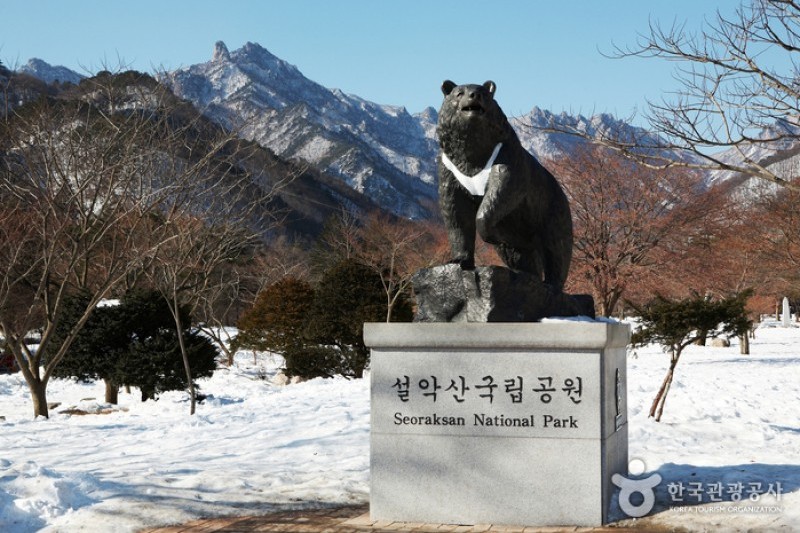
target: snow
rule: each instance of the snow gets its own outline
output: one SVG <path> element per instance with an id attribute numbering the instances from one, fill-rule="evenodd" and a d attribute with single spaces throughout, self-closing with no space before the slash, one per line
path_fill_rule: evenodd
<path id="1" fill-rule="evenodd" d="M 755 339 L 751 340 L 751 355 L 740 355 L 738 341 L 733 339 L 731 348 L 688 347 L 676 368 L 675 380 L 667 398 L 661 424 L 648 419 L 649 406 L 667 370 L 669 357 L 654 345 L 629 354 L 628 367 L 629 423 L 629 457 L 643 460 L 648 473 L 657 472 L 665 479 L 656 490 L 657 510 L 664 510 L 652 520 L 673 527 L 712 528 L 736 518 L 735 528 L 785 528 L 792 531 L 800 528 L 800 347 L 800 331 L 796 328 L 781 328 L 774 322 L 765 322 L 757 330 Z M 688 488 L 690 483 L 700 483 L 701 490 L 707 493 L 713 484 L 723 483 L 722 504 L 711 501 L 711 495 L 703 494 L 703 506 L 684 494 L 684 502 L 675 502 L 666 490 L 670 483 Z M 733 502 L 727 485 L 739 482 L 748 487 L 750 483 L 762 483 L 761 492 L 767 493 L 770 484 L 780 483 L 782 494 L 777 498 L 764 494 L 752 501 L 746 492 L 738 504 Z M 756 505 L 781 508 L 779 513 L 733 513 L 717 507 Z M 684 505 L 691 506 L 689 511 L 680 508 Z"/>
<path id="2" fill-rule="evenodd" d="M 307 141 L 300 149 L 295 152 L 295 155 L 313 164 L 317 164 L 329 155 L 329 154 L 336 144 L 318 134 Z"/>
<path id="3" fill-rule="evenodd" d="M 139 402 L 138 391 L 120 394 L 120 406 L 102 404 L 103 383 L 82 384 L 69 380 L 53 380 L 48 389 L 48 400 L 62 404 L 51 411 L 51 418 L 32 420 L 30 398 L 21 375 L 0 375 L 0 450 L 0 531 L 15 533 L 38 531 L 106 531 L 112 519 L 115 531 L 131 531 L 211 516 L 258 514 L 282 509 L 368 502 L 369 481 L 369 380 L 319 379 L 282 387 L 270 383 L 282 363 L 279 358 L 240 352 L 233 367 L 219 369 L 213 377 L 200 381 L 202 393 L 209 395 L 192 417 L 185 392 L 165 393 L 157 401 Z M 735 339 L 731 348 L 688 347 L 681 358 L 660 424 L 647 417 L 649 406 L 666 372 L 669 357 L 654 345 L 628 354 L 629 429 L 629 456 L 645 477 L 657 472 L 664 480 L 656 489 L 656 514 L 643 519 L 672 528 L 712 530 L 723 524 L 728 529 L 800 529 L 800 426 L 797 415 L 800 402 L 800 328 L 783 328 L 774 323 L 763 323 L 751 345 L 752 355 L 740 355 Z M 685 502 L 672 502 L 667 486 L 700 484 L 705 491 L 718 482 L 726 486 L 740 482 L 746 487 L 742 500 L 736 504 L 725 491 L 719 504 L 704 493 L 701 505 L 684 495 Z M 763 484 L 754 502 L 746 491 L 753 483 Z M 615 503 L 615 517 L 625 518 Z M 778 495 L 765 494 L 771 484 Z"/>
<path id="4" fill-rule="evenodd" d="M 219 369 L 212 378 L 200 381 L 202 393 L 209 395 L 192 417 L 185 393 L 164 393 L 157 402 L 140 403 L 136 389 L 131 395 L 120 393 L 120 406 L 109 413 L 72 416 L 61 413 L 69 407 L 92 411 L 103 396 L 103 383 L 87 385 L 65 380 L 54 380 L 49 387 L 49 402 L 61 402 L 48 419 L 31 420 L 30 398 L 20 375 L 0 376 L 0 413 L 7 418 L 0 426 L 0 532 L 60 531 L 84 528 L 88 531 L 108 530 L 107 516 L 114 516 L 114 531 L 135 531 L 144 527 L 181 522 L 202 516 L 262 513 L 278 508 L 367 501 L 368 478 L 369 397 L 365 381 L 316 380 L 280 388 L 269 383 L 281 362 L 260 356 L 259 364 L 253 365 L 253 354 L 240 353 L 235 367 Z"/>

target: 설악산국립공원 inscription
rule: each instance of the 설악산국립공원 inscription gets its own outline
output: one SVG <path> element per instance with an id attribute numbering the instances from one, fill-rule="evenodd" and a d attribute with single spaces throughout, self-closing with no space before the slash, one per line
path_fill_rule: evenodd
<path id="1" fill-rule="evenodd" d="M 396 432 L 416 433 L 437 431 L 448 435 L 489 435 L 514 437 L 551 436 L 567 436 L 575 438 L 599 433 L 599 421 L 591 416 L 592 405 L 583 401 L 584 390 L 590 398 L 596 397 L 598 385 L 595 372 L 581 369 L 581 359 L 566 357 L 562 353 L 536 354 L 536 364 L 532 365 L 530 353 L 514 353 L 504 357 L 502 366 L 488 373 L 488 367 L 498 367 L 481 361 L 496 355 L 488 352 L 482 353 L 455 352 L 442 362 L 447 368 L 435 368 L 427 354 L 407 353 L 409 368 L 428 370 L 421 373 L 390 376 L 383 386 L 391 388 L 394 393 L 379 396 L 393 406 L 394 412 L 390 420 L 375 420 L 377 430 L 383 429 L 388 421 Z"/>
<path id="2" fill-rule="evenodd" d="M 598 525 L 607 522 L 613 488 L 611 475 L 627 470 L 627 408 L 625 394 L 625 355 L 630 333 L 627 326 L 613 323 L 564 321 L 544 323 L 365 324 L 365 340 L 372 349 L 371 378 L 371 517 L 396 521 L 469 524 L 544 525 Z"/>

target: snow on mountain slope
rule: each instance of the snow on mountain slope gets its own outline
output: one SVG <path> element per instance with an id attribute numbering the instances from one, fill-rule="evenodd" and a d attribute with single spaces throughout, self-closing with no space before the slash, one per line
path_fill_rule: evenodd
<path id="1" fill-rule="evenodd" d="M 179 97 L 189 100 L 209 117 L 231 128 L 241 128 L 243 135 L 267 147 L 283 158 L 300 160 L 340 180 L 384 208 L 404 217 L 425 218 L 435 215 L 438 145 L 435 134 L 438 114 L 433 106 L 411 116 L 403 107 L 377 104 L 337 89 L 329 89 L 305 77 L 298 69 L 257 44 L 249 43 L 231 53 L 222 41 L 216 43 L 210 61 L 163 74 L 161 78 Z M 563 113 L 555 114 L 534 106 L 528 114 L 509 118 L 523 146 L 543 162 L 564 157 L 570 157 L 587 144 L 586 139 L 564 133 L 547 133 L 546 129 L 555 128 L 592 134 L 606 132 L 632 139 L 647 136 L 645 131 L 605 113 L 588 117 Z M 55 68 L 39 60 L 30 60 L 36 76 L 50 79 Z M 710 176 L 709 183 L 736 177 L 718 173 Z M 781 146 L 771 148 L 776 159 L 785 147 Z M 770 150 L 760 145 L 753 150 Z"/>
<path id="2" fill-rule="evenodd" d="M 297 68 L 278 58 L 257 44 L 249 43 L 231 53 L 222 42 L 218 42 L 211 61 L 168 73 L 163 79 L 179 96 L 193 102 L 208 115 L 231 127 L 243 125 L 244 134 L 288 159 L 302 159 L 329 173 L 339 176 L 350 185 L 397 214 L 413 218 L 431 216 L 421 205 L 435 197 L 435 141 L 426 135 L 420 123 L 402 107 L 379 105 L 335 89 L 328 89 L 306 78 Z"/>
<path id="3" fill-rule="evenodd" d="M 724 163 L 748 166 L 748 161 L 765 167 L 780 177 L 786 179 L 797 178 L 800 165 L 800 127 L 795 121 L 781 120 L 760 131 L 755 141 L 731 148 L 718 155 L 719 160 Z M 766 181 L 755 177 L 749 177 L 734 171 L 722 170 L 709 172 L 708 182 L 712 184 L 727 184 L 735 186 L 742 194 L 763 192 L 765 186 L 773 190 L 775 186 L 768 185 Z"/>
<path id="4" fill-rule="evenodd" d="M 268 147 L 284 158 L 301 159 L 324 171 L 338 176 L 348 184 L 397 214 L 413 218 L 431 216 L 428 210 L 436 196 L 436 159 L 438 148 L 435 133 L 438 114 L 432 106 L 413 116 L 401 107 L 377 104 L 339 90 L 326 88 L 308 79 L 295 67 L 278 58 L 259 45 L 250 42 L 231 53 L 222 42 L 217 42 L 211 61 L 168 73 L 163 79 L 179 96 L 193 102 L 212 118 L 232 127 L 242 123 L 246 136 Z M 632 131 L 632 127 L 607 115 L 601 115 L 589 119 L 562 114 L 557 116 L 535 107 L 528 115 L 510 119 L 524 146 L 540 159 L 551 159 L 571 154 L 587 141 L 565 134 L 550 134 L 537 129 L 554 123 L 565 123 L 591 132 L 603 127 Z"/>
<path id="5" fill-rule="evenodd" d="M 56 81 L 77 84 L 85 77 L 63 66 L 54 66 L 38 58 L 31 58 L 27 63 L 19 68 L 18 71 L 38 78 L 48 83 L 52 83 Z"/>

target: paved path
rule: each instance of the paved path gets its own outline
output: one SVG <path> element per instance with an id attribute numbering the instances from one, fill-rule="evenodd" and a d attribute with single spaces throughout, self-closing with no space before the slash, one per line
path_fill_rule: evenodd
<path id="1" fill-rule="evenodd" d="M 425 532 L 446 533 L 494 533 L 617 532 L 668 531 L 668 529 L 655 527 L 642 521 L 635 527 L 615 527 L 593 528 L 559 527 L 540 528 L 532 527 L 512 527 L 492 525 L 477 525 L 471 526 L 390 522 L 380 522 L 369 519 L 368 505 L 361 505 L 324 509 L 276 512 L 267 515 L 257 516 L 197 520 L 183 525 L 143 530 L 141 533 L 199 533 L 270 532 L 293 533 L 396 533 L 408 532 L 421 533 Z"/>

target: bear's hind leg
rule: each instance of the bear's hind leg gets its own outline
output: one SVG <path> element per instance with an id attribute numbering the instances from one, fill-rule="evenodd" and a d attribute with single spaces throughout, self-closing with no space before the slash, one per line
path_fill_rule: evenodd
<path id="1" fill-rule="evenodd" d="M 559 235 L 552 231 L 550 240 L 545 243 L 544 260 L 544 270 L 545 282 L 552 286 L 560 291 L 562 290 L 566 281 L 571 263 L 573 242 L 572 237 L 571 220 L 567 220 L 562 227 L 567 227 L 569 231 L 564 231 Z"/>
<path id="2" fill-rule="evenodd" d="M 540 254 L 532 249 L 525 249 L 513 247 L 502 243 L 494 246 L 496 250 L 503 261 L 511 270 L 530 273 L 541 279 L 544 265 Z"/>

